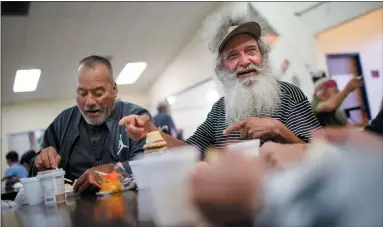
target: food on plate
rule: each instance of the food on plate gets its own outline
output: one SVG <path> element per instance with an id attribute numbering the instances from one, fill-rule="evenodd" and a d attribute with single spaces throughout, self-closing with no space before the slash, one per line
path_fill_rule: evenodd
<path id="1" fill-rule="evenodd" d="M 73 191 L 73 187 L 75 184 L 77 180 L 77 178 L 73 183 L 72 185 L 65 183 L 64 187 L 65 185 L 65 191 L 68 192 Z"/>
<path id="2" fill-rule="evenodd" d="M 166 142 L 161 135 L 159 131 L 155 131 L 147 134 L 146 140 L 146 144 L 144 145 L 144 149 L 146 153 L 155 152 L 165 150 L 167 149 L 167 144 Z"/>

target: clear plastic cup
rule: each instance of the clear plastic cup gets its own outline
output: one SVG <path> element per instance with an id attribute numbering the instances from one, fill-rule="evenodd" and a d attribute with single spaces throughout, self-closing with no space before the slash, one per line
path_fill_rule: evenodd
<path id="1" fill-rule="evenodd" d="M 149 189 L 152 205 L 152 215 L 157 226 L 179 226 L 192 224 L 199 218 L 196 211 L 190 200 L 188 182 L 190 176 L 196 165 L 200 153 L 193 147 L 183 147 L 181 148 L 173 149 L 158 156 L 154 156 L 147 160 L 148 164 L 150 166 L 146 176 L 149 181 Z"/>
<path id="2" fill-rule="evenodd" d="M 21 178 L 20 180 L 23 185 L 24 191 L 24 195 L 28 205 L 32 205 L 41 204 L 43 203 L 43 191 L 42 186 L 38 178 L 36 177 L 33 177 L 29 178 Z"/>

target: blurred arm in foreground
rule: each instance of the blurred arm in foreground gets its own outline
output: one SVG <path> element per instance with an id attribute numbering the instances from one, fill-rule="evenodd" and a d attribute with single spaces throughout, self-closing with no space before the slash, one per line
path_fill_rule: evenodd
<path id="1" fill-rule="evenodd" d="M 227 151 L 222 154 L 219 159 L 209 165 L 200 166 L 194 174 L 191 181 L 192 199 L 206 219 L 220 227 L 238 220 L 256 219 L 257 226 L 330 226 L 383 226 L 383 218 L 381 214 L 383 210 L 383 180 L 382 175 L 383 167 L 383 141 L 377 136 L 361 131 L 342 129 L 326 129 L 316 134 L 315 138 L 324 140 L 330 144 L 349 150 L 340 156 L 333 155 L 329 152 L 320 160 L 306 160 L 281 171 L 271 168 L 268 160 L 262 157 L 249 160 L 239 154 L 240 152 Z M 305 152 L 301 145 L 282 145 L 288 148 L 279 153 L 287 152 L 297 146 L 300 151 Z"/>

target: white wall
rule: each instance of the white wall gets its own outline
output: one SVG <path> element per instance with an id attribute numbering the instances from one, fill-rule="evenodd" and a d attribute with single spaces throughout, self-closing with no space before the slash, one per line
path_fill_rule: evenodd
<path id="1" fill-rule="evenodd" d="M 317 35 L 317 52 L 318 66 L 327 70 L 326 57 L 327 54 L 359 53 L 364 76 L 368 99 L 372 117 L 375 117 L 379 111 L 380 106 L 383 96 L 383 45 L 383 7 L 361 17 L 329 30 L 327 30 Z M 371 75 L 371 70 L 379 70 L 380 78 L 373 78 Z"/>
<path id="2" fill-rule="evenodd" d="M 216 101 L 220 98 L 219 91 L 214 80 L 209 80 L 204 83 L 190 89 L 175 96 L 175 103 L 171 105 L 170 111 L 177 128 L 181 128 L 184 129 L 183 136 L 186 138 L 190 137 L 201 123 L 206 117 L 215 101 Z"/>
<path id="3" fill-rule="evenodd" d="M 41 128 L 45 129 L 54 119 L 60 112 L 76 104 L 74 99 L 69 100 L 45 101 L 37 102 L 23 103 L 11 105 L 2 105 L 2 126 L 1 124 L 2 133 L 1 137 L 2 143 L 1 151 L 2 163 L 2 172 L 3 174 L 6 167 L 7 169 L 5 156 L 8 151 L 8 134 L 26 131 Z M 128 101 L 142 106 L 148 109 L 149 105 L 149 102 L 147 94 L 120 94 L 119 97 L 122 101 Z"/>
<path id="4" fill-rule="evenodd" d="M 272 50 L 271 57 L 271 63 L 278 71 L 284 59 L 290 60 L 290 66 L 286 73 L 279 79 L 290 82 L 295 73 L 300 79 L 301 90 L 305 93 L 309 100 L 311 100 L 313 85 L 307 64 L 314 70 L 318 69 L 317 64 L 314 35 L 318 32 L 360 15 L 370 10 L 378 7 L 382 3 L 366 2 L 355 2 L 327 3 L 299 17 L 295 16 L 294 13 L 306 7 L 315 4 L 311 2 L 251 2 L 252 6 L 267 20 L 280 36 Z M 214 62 L 204 42 L 201 37 L 202 27 L 191 39 L 173 60 L 152 86 L 149 92 L 149 96 L 152 112 L 157 102 L 166 98 L 208 78 L 214 77 L 213 66 Z M 192 122 L 202 122 L 204 118 L 199 117 Z M 180 125 L 183 118 L 174 122 Z"/>
<path id="5" fill-rule="evenodd" d="M 327 2 L 321 5 L 308 13 L 304 14 L 300 17 L 303 22 L 306 26 L 310 34 L 316 34 L 332 27 L 346 22 L 352 18 L 368 13 L 383 6 L 383 2 L 377 2 Z"/>
<path id="6" fill-rule="evenodd" d="M 202 27 L 186 46 L 179 53 L 168 67 L 161 75 L 153 85 L 150 91 L 150 99 L 152 106 L 159 100 L 163 99 L 167 96 L 183 90 L 201 81 L 214 76 L 213 66 L 214 62 L 209 51 L 201 36 Z M 308 73 L 301 59 L 312 59 L 307 61 L 311 64 L 315 64 L 314 45 L 312 37 L 305 35 L 302 31 L 299 40 L 295 40 L 291 38 L 290 30 L 286 30 L 289 25 L 297 23 L 301 25 L 297 26 L 304 26 L 292 17 L 287 15 L 285 10 L 289 3 L 282 3 L 287 6 L 282 6 L 272 2 L 253 2 L 253 6 L 261 13 L 281 35 L 274 48 L 272 56 L 272 63 L 279 67 L 284 58 L 288 57 L 291 63 L 291 67 L 297 69 L 299 74 L 308 74 Z M 302 51 L 295 51 L 291 40 L 294 40 L 296 45 L 303 43 Z M 291 75 L 287 74 L 286 77 L 288 80 Z M 281 17 L 278 15 L 285 15 L 287 16 Z M 311 86 L 308 82 L 306 86 Z M 292 71 L 290 69 L 288 73 Z"/>

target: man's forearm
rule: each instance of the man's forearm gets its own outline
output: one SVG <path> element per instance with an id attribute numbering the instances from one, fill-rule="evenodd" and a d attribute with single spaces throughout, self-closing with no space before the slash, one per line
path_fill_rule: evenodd
<path id="1" fill-rule="evenodd" d="M 339 92 L 339 93 L 332 97 L 324 103 L 323 104 L 329 107 L 331 112 L 335 110 L 340 106 L 351 91 L 350 89 L 346 87 L 345 89 Z M 328 111 L 330 110 L 325 109 Z"/>
<path id="2" fill-rule="evenodd" d="M 293 133 L 285 126 L 284 125 L 280 127 L 279 132 L 279 136 L 282 140 L 282 142 L 287 143 L 307 143 L 298 137 Z"/>

